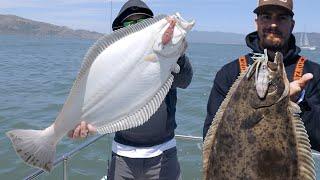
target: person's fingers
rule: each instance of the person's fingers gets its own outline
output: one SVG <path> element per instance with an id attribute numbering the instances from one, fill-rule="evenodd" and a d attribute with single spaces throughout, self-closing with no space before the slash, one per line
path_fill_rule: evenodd
<path id="1" fill-rule="evenodd" d="M 74 139 L 80 138 L 84 138 L 88 136 L 88 133 L 95 134 L 97 130 L 96 129 L 95 127 L 91 125 L 86 123 L 85 121 L 81 121 L 80 124 L 75 127 L 75 129 L 69 131 L 67 135 L 68 135 L 69 138 Z"/>
<path id="2" fill-rule="evenodd" d="M 87 123 L 84 121 L 83 120 L 80 124 L 80 136 L 81 138 L 85 138 L 87 135 L 88 131 L 87 127 Z"/>
<path id="3" fill-rule="evenodd" d="M 81 127 L 79 124 L 75 129 L 73 135 L 73 139 L 79 138 L 80 134 Z"/>
<path id="4" fill-rule="evenodd" d="M 308 81 L 310 81 L 313 77 L 314 76 L 310 73 L 306 73 L 308 74 L 304 74 L 299 80 L 294 81 L 290 83 L 290 96 L 294 96 L 293 97 L 297 95 L 301 90 L 302 92 L 302 89 L 304 89 Z"/>

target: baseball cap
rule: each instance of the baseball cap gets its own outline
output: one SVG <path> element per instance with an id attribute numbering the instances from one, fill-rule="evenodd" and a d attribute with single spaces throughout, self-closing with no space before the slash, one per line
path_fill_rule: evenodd
<path id="1" fill-rule="evenodd" d="M 277 6 L 283 8 L 288 11 L 288 12 L 292 17 L 294 14 L 292 10 L 293 10 L 293 0 L 259 0 L 258 5 L 258 6 L 253 12 L 257 14 L 259 14 L 262 9 L 268 6 Z"/>

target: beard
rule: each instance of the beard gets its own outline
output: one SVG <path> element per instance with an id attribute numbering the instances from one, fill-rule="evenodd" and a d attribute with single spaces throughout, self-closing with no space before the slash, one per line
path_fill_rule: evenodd
<path id="1" fill-rule="evenodd" d="M 267 29 L 263 31 L 262 40 L 261 38 L 261 43 L 262 47 L 266 48 L 273 51 L 279 51 L 283 49 L 284 47 L 284 40 L 283 36 L 281 32 L 277 30 L 273 30 Z"/>

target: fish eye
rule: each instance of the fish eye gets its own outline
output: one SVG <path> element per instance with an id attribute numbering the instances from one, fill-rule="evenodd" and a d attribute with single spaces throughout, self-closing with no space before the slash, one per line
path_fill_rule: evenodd
<path id="1" fill-rule="evenodd" d="M 276 93 L 278 88 L 275 82 L 271 80 L 270 82 L 269 80 L 268 86 L 269 84 L 268 89 L 268 94 L 271 95 Z"/>

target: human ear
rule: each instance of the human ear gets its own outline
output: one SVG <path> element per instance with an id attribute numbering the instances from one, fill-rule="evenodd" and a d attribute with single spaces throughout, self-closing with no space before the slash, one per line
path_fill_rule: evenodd
<path id="1" fill-rule="evenodd" d="M 293 31 L 295 24 L 295 20 L 292 19 L 291 24 L 291 33 Z"/>
<path id="2" fill-rule="evenodd" d="M 258 29 L 258 21 L 257 23 L 258 19 L 256 17 L 255 19 L 255 26 L 257 31 Z"/>

